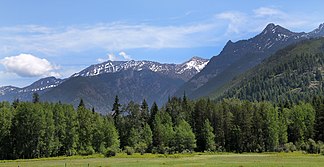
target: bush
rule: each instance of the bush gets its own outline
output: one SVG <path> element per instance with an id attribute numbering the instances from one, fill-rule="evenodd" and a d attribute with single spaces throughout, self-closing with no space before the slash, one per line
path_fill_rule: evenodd
<path id="1" fill-rule="evenodd" d="M 295 145 L 291 142 L 290 143 L 286 143 L 284 146 L 285 153 L 286 152 L 293 152 L 297 150 Z"/>
<path id="2" fill-rule="evenodd" d="M 99 150 L 99 153 L 105 154 L 106 152 L 107 151 L 104 143 L 103 142 L 100 146 L 98 152 Z"/>
<path id="3" fill-rule="evenodd" d="M 137 144 L 136 143 L 135 149 L 136 147 L 136 152 L 142 153 L 140 154 L 142 155 L 146 152 L 147 146 L 145 143 L 141 142 Z"/>
<path id="4" fill-rule="evenodd" d="M 66 151 L 66 155 L 69 156 L 76 155 L 77 153 L 77 151 L 73 148 L 71 149 L 70 149 Z"/>
<path id="5" fill-rule="evenodd" d="M 125 151 L 127 155 L 131 155 L 135 152 L 134 148 L 127 146 L 125 147 Z"/>
<path id="6" fill-rule="evenodd" d="M 116 156 L 116 155 L 118 151 L 116 149 L 112 148 L 107 148 L 104 154 L 106 156 L 104 157 L 109 157 Z"/>
<path id="7" fill-rule="evenodd" d="M 91 155 L 95 153 L 95 150 L 91 147 L 93 146 L 88 146 L 84 149 L 80 150 L 79 154 L 84 156 Z"/>
<path id="8" fill-rule="evenodd" d="M 322 155 L 324 155 L 324 143 L 322 141 L 318 141 L 319 154 L 320 153 Z"/>
<path id="9" fill-rule="evenodd" d="M 307 150 L 307 152 L 312 154 L 316 154 L 320 152 L 320 149 L 315 141 L 311 139 L 308 139 L 307 146 L 306 152 Z"/>
<path id="10" fill-rule="evenodd" d="M 151 151 L 153 155 L 154 154 L 157 154 L 158 152 L 158 148 L 157 147 L 153 147 Z"/>

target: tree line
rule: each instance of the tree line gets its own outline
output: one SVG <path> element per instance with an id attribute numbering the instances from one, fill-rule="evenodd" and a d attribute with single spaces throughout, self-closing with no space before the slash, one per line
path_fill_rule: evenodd
<path id="1" fill-rule="evenodd" d="M 312 103 L 301 103 L 294 105 L 275 105 L 269 102 L 252 102 L 233 99 L 225 99 L 221 101 L 212 101 L 208 99 L 201 99 L 196 101 L 188 100 L 185 96 L 181 98 L 174 97 L 169 99 L 167 103 L 160 108 L 154 103 L 150 108 L 144 99 L 141 104 L 130 102 L 126 105 L 119 104 L 118 96 L 116 96 L 112 114 L 104 115 L 96 113 L 94 109 L 86 109 L 82 100 L 76 109 L 71 105 L 56 103 L 41 103 L 38 96 L 34 96 L 33 102 L 22 102 L 16 101 L 12 103 L 0 102 L 0 159 L 30 158 L 78 155 L 88 155 L 96 153 L 101 153 L 107 156 L 112 156 L 119 152 L 124 151 L 130 154 L 137 152 L 144 154 L 148 152 L 155 153 L 170 153 L 199 151 L 200 152 L 208 151 L 231 152 L 264 152 L 304 150 L 314 154 L 324 151 L 322 141 L 324 141 L 324 98 L 319 97 L 314 99 Z"/>

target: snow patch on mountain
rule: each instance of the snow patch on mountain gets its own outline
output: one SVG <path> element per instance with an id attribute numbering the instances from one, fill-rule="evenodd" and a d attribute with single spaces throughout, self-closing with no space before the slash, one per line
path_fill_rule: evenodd
<path id="1" fill-rule="evenodd" d="M 198 73 L 199 72 L 206 66 L 209 61 L 210 60 L 200 58 L 198 57 L 193 57 L 193 58 L 189 60 L 189 61 L 182 64 L 178 66 L 176 73 L 179 74 L 181 74 L 188 70 L 194 70 Z"/>
<path id="2" fill-rule="evenodd" d="M 156 62 L 150 61 L 137 61 L 133 60 L 127 61 L 108 61 L 98 64 L 89 66 L 89 67 L 79 72 L 72 75 L 71 77 L 79 77 L 77 76 L 85 77 L 89 77 L 107 73 L 113 73 L 128 70 L 140 71 L 144 70 L 148 70 L 159 73 L 167 75 L 185 80 L 188 80 L 203 69 L 207 64 L 209 60 L 197 57 L 193 57 L 188 61 L 181 64 L 164 64 Z"/>

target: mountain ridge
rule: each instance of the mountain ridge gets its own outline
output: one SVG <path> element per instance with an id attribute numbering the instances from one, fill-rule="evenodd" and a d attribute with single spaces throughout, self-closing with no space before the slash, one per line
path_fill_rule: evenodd
<path id="1" fill-rule="evenodd" d="M 277 25 L 270 23 L 264 29 L 261 33 L 249 39 L 236 41 L 237 42 L 228 41 L 221 52 L 217 56 L 213 56 L 203 70 L 192 78 L 177 91 L 175 95 L 180 97 L 184 92 L 191 98 L 197 98 L 207 96 L 212 92 L 219 88 L 223 85 L 230 81 L 236 76 L 257 65 L 263 60 L 278 50 L 283 48 L 289 45 L 304 40 L 324 36 L 323 24 L 314 30 L 308 33 L 303 32 L 297 33 Z"/>
<path id="2" fill-rule="evenodd" d="M 208 59 L 204 59 L 196 56 L 183 63 L 179 64 L 162 63 L 151 61 L 143 60 L 135 61 L 137 60 L 123 61 L 113 61 L 109 60 L 105 62 L 97 64 L 92 65 L 79 72 L 72 75 L 71 77 L 75 77 L 80 76 L 85 77 L 99 75 L 105 73 L 113 73 L 130 69 L 138 71 L 144 70 L 144 69 L 163 74 L 172 76 L 172 77 L 181 79 L 186 81 L 190 79 L 194 75 L 202 70 L 208 62 Z"/>
<path id="3" fill-rule="evenodd" d="M 182 84 L 200 71 L 207 64 L 209 60 L 201 58 L 196 56 L 180 64 L 176 64 L 160 63 L 152 61 L 137 61 L 133 60 L 127 61 L 107 61 L 102 63 L 90 65 L 90 66 L 84 69 L 79 72 L 72 75 L 68 78 L 60 79 L 53 77 L 42 78 L 27 86 L 22 88 L 11 86 L 6 86 L 0 87 L 0 101 L 13 101 L 17 99 L 24 101 L 31 101 L 33 93 L 37 93 L 41 95 L 45 94 L 46 92 L 55 88 L 66 81 L 73 79 L 77 77 L 89 77 L 89 78 L 106 74 L 110 74 L 124 72 L 129 74 L 129 71 L 145 71 L 142 75 L 149 75 L 147 71 L 159 74 L 158 76 L 165 78 L 176 85 L 176 89 L 172 84 L 170 91 L 173 93 L 166 95 L 171 97 L 180 83 Z M 51 100 L 56 101 L 55 99 L 51 98 L 46 98 Z M 121 77 L 125 75 L 120 74 Z M 162 89 L 167 90 L 166 87 Z M 157 99 L 156 101 L 161 101 Z"/>

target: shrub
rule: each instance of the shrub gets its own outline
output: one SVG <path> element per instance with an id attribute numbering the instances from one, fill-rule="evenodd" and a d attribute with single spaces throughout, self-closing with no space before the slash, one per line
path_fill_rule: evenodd
<path id="1" fill-rule="evenodd" d="M 153 147 L 151 151 L 153 155 L 154 154 L 157 154 L 158 152 L 158 148 L 157 147 Z"/>
<path id="2" fill-rule="evenodd" d="M 284 146 L 285 153 L 286 152 L 293 152 L 297 150 L 295 145 L 291 142 L 290 143 L 286 143 Z"/>
<path id="3" fill-rule="evenodd" d="M 136 147 L 136 152 L 142 153 L 140 154 L 142 155 L 146 152 L 147 146 L 144 142 L 139 142 L 141 143 L 136 144 L 135 149 Z"/>
<path id="4" fill-rule="evenodd" d="M 66 155 L 69 156 L 76 155 L 77 153 L 77 151 L 73 148 L 71 149 L 70 149 L 66 151 Z"/>
<path id="5" fill-rule="evenodd" d="M 104 154 L 106 156 L 104 157 L 109 157 L 116 156 L 116 155 L 118 151 L 119 150 L 117 150 L 113 148 L 107 148 Z"/>
<path id="6" fill-rule="evenodd" d="M 320 152 L 320 149 L 315 141 L 311 139 L 308 139 L 307 145 L 306 149 L 307 148 L 306 150 L 307 152 L 312 154 L 316 154 Z"/>
<path id="7" fill-rule="evenodd" d="M 91 155 L 95 153 L 95 150 L 91 147 L 93 146 L 88 146 L 84 149 L 80 150 L 79 154 L 84 156 Z"/>
<path id="8" fill-rule="evenodd" d="M 133 147 L 126 146 L 125 149 L 126 154 L 128 155 L 132 155 L 135 151 Z"/>
<path id="9" fill-rule="evenodd" d="M 320 153 L 322 155 L 324 155 L 324 143 L 322 141 L 318 141 L 319 154 Z"/>

